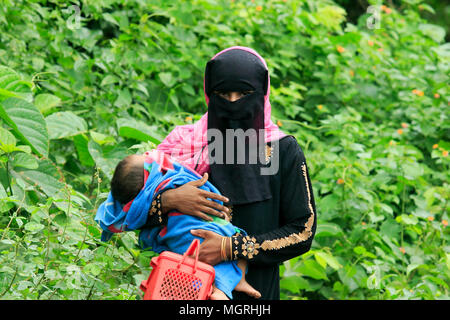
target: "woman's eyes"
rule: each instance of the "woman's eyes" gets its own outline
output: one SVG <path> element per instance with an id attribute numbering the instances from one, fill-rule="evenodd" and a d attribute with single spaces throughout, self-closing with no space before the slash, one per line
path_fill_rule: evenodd
<path id="1" fill-rule="evenodd" d="M 228 98 L 227 99 L 231 98 L 232 94 L 233 94 L 232 92 L 228 92 L 214 91 L 214 93 L 224 98 Z M 240 98 L 244 96 L 248 95 L 254 92 L 255 91 L 245 91 L 241 92 L 236 92 L 237 94 Z"/>

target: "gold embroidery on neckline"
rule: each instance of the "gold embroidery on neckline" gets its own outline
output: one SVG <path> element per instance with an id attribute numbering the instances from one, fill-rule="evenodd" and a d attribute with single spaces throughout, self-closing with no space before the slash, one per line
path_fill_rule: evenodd
<path id="1" fill-rule="evenodd" d="M 308 199 L 308 209 L 312 213 L 305 224 L 305 229 L 301 232 L 292 234 L 286 237 L 272 240 L 266 240 L 261 244 L 260 248 L 264 250 L 274 250 L 279 249 L 304 241 L 308 239 L 312 236 L 312 228 L 314 221 L 314 211 L 311 202 L 311 197 L 309 183 L 308 184 L 306 165 L 304 162 L 301 166 L 303 175 L 305 180 L 306 187 Z"/>

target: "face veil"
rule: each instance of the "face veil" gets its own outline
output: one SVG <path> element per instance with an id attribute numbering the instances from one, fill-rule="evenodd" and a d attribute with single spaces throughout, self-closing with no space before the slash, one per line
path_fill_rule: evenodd
<path id="1" fill-rule="evenodd" d="M 265 122 L 265 97 L 268 87 L 268 71 L 262 62 L 257 56 L 250 52 L 238 49 L 232 49 L 222 53 L 208 62 L 205 71 L 205 93 L 209 99 L 208 110 L 208 152 L 211 181 L 222 193 L 229 198 L 232 205 L 251 203 L 272 198 L 269 182 L 270 176 L 261 174 L 261 169 L 265 164 L 265 142 L 264 138 Z M 222 97 L 219 93 L 232 92 L 246 92 L 242 98 L 232 102 Z"/>

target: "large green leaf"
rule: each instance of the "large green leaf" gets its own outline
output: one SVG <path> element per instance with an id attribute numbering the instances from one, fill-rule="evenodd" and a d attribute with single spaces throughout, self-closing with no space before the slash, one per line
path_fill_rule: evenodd
<path id="1" fill-rule="evenodd" d="M 29 145 L 35 153 L 46 156 L 48 155 L 49 145 L 47 127 L 44 118 L 37 108 L 32 104 L 22 99 L 16 98 L 8 98 L 0 102 L 0 117 L 12 128 L 14 132 L 22 141 L 24 143 Z"/>
<path id="2" fill-rule="evenodd" d="M 74 135 L 73 140 L 77 151 L 78 157 L 78 158 L 83 165 L 89 166 L 91 167 L 95 165 L 95 163 L 92 157 L 89 152 L 88 148 L 88 144 L 89 140 L 85 134 L 79 134 L 75 136 Z"/>
<path id="3" fill-rule="evenodd" d="M 40 94 L 35 97 L 34 102 L 35 106 L 40 110 L 40 112 L 44 114 L 54 108 L 60 105 L 61 101 L 62 100 L 58 97 L 54 95 L 44 93 L 46 94 Z"/>
<path id="4" fill-rule="evenodd" d="M 330 254 L 323 251 L 316 251 L 318 252 L 314 252 L 314 257 L 315 255 L 316 260 L 320 265 L 324 267 L 327 265 L 328 265 L 334 269 L 337 270 L 343 266 L 338 262 L 336 258 Z"/>
<path id="5" fill-rule="evenodd" d="M 306 276 L 310 277 L 314 279 L 320 280 L 320 279 L 324 280 L 328 280 L 327 276 L 326 275 L 325 270 L 317 261 L 309 259 L 310 260 L 306 260 L 295 270 L 297 271 L 303 275 Z"/>
<path id="6" fill-rule="evenodd" d="M 87 131 L 87 124 L 85 120 L 72 112 L 68 111 L 62 112 L 57 112 L 50 115 L 45 118 L 47 124 L 49 136 L 50 139 L 59 139 L 74 136 Z"/>
<path id="7" fill-rule="evenodd" d="M 399 234 L 401 231 L 401 225 L 397 223 L 394 219 L 390 218 L 388 218 L 381 224 L 380 228 L 380 232 L 387 236 L 391 238 L 396 238 Z"/>
<path id="8" fill-rule="evenodd" d="M 152 127 L 148 125 L 143 122 L 132 119 L 119 118 L 117 121 L 118 130 L 120 135 L 124 137 L 131 138 L 141 141 L 145 142 L 150 141 L 158 145 L 163 139 L 158 132 L 156 127 Z"/>
<path id="9" fill-rule="evenodd" d="M 310 286 L 309 285 L 308 281 L 298 276 L 286 276 L 288 277 L 283 277 L 280 281 L 280 286 L 284 289 L 286 289 L 293 293 L 297 293 L 300 291 L 298 290 L 306 289 Z"/>
<path id="10" fill-rule="evenodd" d="M 2 127 L 0 127 L 0 151 L 2 151 L 5 153 L 10 153 L 14 151 L 15 151 L 16 143 L 16 139 L 13 134 L 12 134 L 6 129 Z"/>
<path id="11" fill-rule="evenodd" d="M 16 179 L 20 179 L 27 184 L 32 186 L 39 187 L 48 197 L 54 196 L 59 193 L 60 190 L 64 188 L 64 184 L 59 181 L 59 176 L 55 166 L 50 160 L 39 160 L 37 169 L 29 169 L 17 167 L 12 172 Z"/>
<path id="12" fill-rule="evenodd" d="M 35 222 L 30 222 L 26 224 L 25 224 L 24 228 L 29 232 L 34 233 L 41 231 L 45 226 L 39 223 Z"/>
<path id="13" fill-rule="evenodd" d="M 335 237 L 343 235 L 343 231 L 339 225 L 327 222 L 318 222 L 317 224 L 317 228 L 316 232 L 315 237 L 328 237 L 332 236 Z"/>
<path id="14" fill-rule="evenodd" d="M 328 195 L 327 195 L 318 199 L 318 205 L 321 209 L 321 219 L 324 220 L 331 220 L 335 217 L 339 215 L 339 210 L 338 212 L 340 202 L 340 198 L 339 195 L 333 193 Z"/>
<path id="15" fill-rule="evenodd" d="M 15 154 L 11 156 L 11 163 L 13 167 L 22 167 L 30 169 L 37 169 L 38 167 L 38 162 L 34 156 L 30 154 L 22 152 L 18 153 L 15 153 Z"/>
<path id="16" fill-rule="evenodd" d="M 126 148 L 120 146 L 110 147 L 103 147 L 91 139 L 88 143 L 88 149 L 90 154 L 94 160 L 96 164 L 103 172 L 108 178 L 108 179 L 112 179 L 113 172 L 119 161 L 128 155 Z"/>
<path id="17" fill-rule="evenodd" d="M 445 29 L 440 26 L 432 24 L 420 24 L 420 29 L 422 33 L 428 36 L 438 43 L 439 43 L 443 40 L 444 40 L 446 32 Z"/>
<path id="18" fill-rule="evenodd" d="M 22 79 L 18 73 L 12 69 L 5 66 L 0 66 L 0 100 L 5 97 L 15 97 L 22 98 L 30 102 L 31 102 L 32 96 L 31 90 L 32 84 L 31 82 Z"/>

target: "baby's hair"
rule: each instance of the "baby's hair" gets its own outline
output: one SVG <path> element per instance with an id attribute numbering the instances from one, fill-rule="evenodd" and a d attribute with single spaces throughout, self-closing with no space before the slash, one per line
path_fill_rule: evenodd
<path id="1" fill-rule="evenodd" d="M 144 183 L 144 169 L 142 163 L 139 161 L 132 161 L 135 155 L 130 155 L 121 160 L 116 167 L 113 177 L 111 181 L 111 192 L 114 199 L 118 201 L 122 204 L 125 204 L 135 198 L 142 188 Z"/>

